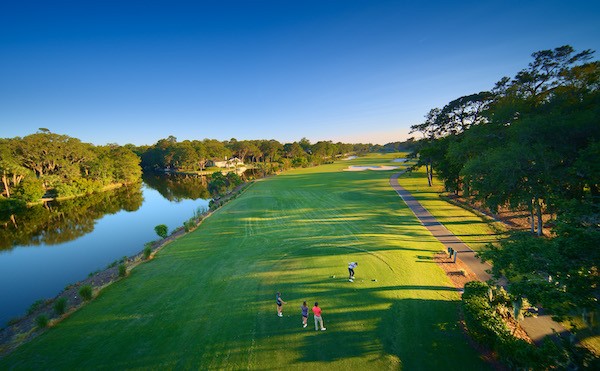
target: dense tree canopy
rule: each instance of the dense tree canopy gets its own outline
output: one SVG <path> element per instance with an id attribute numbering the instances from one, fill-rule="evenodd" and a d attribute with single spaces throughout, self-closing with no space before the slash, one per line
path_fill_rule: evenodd
<path id="1" fill-rule="evenodd" d="M 142 175 L 138 156 L 128 148 L 115 145 L 95 146 L 65 135 L 54 134 L 46 129 L 22 138 L 0 139 L 0 170 L 2 186 L 2 198 L 7 199 L 14 197 L 30 202 L 38 200 L 45 194 L 56 196 L 69 196 L 96 191 L 109 184 L 120 183 L 130 183 L 138 181 Z"/>
<path id="2" fill-rule="evenodd" d="M 135 146 L 130 144 L 123 146 L 114 144 L 96 146 L 65 135 L 55 134 L 42 127 L 38 132 L 22 138 L 0 138 L 0 164 L 1 200 L 18 199 L 29 202 L 38 200 L 44 195 L 56 197 L 72 196 L 94 192 L 109 184 L 135 182 L 141 179 L 142 169 L 176 172 L 193 172 L 203 170 L 213 162 L 226 160 L 235 157 L 248 164 L 253 164 L 261 173 L 266 174 L 294 167 L 312 166 L 332 161 L 337 157 L 353 153 L 366 153 L 374 147 L 370 144 L 350 144 L 322 141 L 312 144 L 306 137 L 297 142 L 283 144 L 275 140 L 238 140 L 234 138 L 223 142 L 213 139 L 179 141 L 173 136 L 161 139 L 153 145 Z"/>
<path id="3" fill-rule="evenodd" d="M 426 166 L 443 180 L 447 189 L 482 201 L 493 210 L 500 206 L 518 210 L 530 210 L 531 233 L 516 233 L 499 246 L 492 246 L 481 256 L 493 261 L 494 274 L 509 278 L 511 291 L 517 295 L 526 296 L 559 314 L 598 309 L 600 281 L 598 246 L 600 242 L 600 225 L 598 221 L 600 172 L 598 162 L 600 154 L 600 63 L 591 59 L 593 52 L 589 50 L 578 52 L 568 45 L 533 53 L 531 63 L 512 78 L 504 77 L 489 91 L 457 98 L 441 109 L 433 109 L 426 115 L 423 123 L 413 126 L 411 130 L 424 134 L 417 147 L 418 166 Z M 543 213 L 555 214 L 550 235 L 543 236 Z"/>
<path id="4" fill-rule="evenodd" d="M 335 158 L 353 153 L 365 153 L 373 150 L 374 146 L 370 144 L 360 144 L 334 143 L 330 141 L 320 141 L 312 145 L 308 139 L 304 138 L 297 142 L 283 144 L 276 140 L 238 140 L 234 138 L 223 142 L 210 139 L 177 142 L 176 138 L 172 137 L 166 139 L 162 139 L 152 146 L 140 148 L 134 151 L 142 157 L 142 166 L 147 169 L 162 170 L 193 171 L 204 170 L 211 162 L 224 160 L 235 157 L 247 164 L 252 164 L 261 169 L 278 170 L 293 167 L 301 167 L 321 164 L 327 162 L 333 161 Z"/>

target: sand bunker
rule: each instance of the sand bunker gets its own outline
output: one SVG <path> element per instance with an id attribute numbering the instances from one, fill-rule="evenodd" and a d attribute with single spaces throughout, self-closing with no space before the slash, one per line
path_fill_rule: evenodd
<path id="1" fill-rule="evenodd" d="M 362 171 L 369 170 L 380 171 L 384 171 L 398 169 L 398 167 L 396 166 L 350 166 L 347 168 L 343 170 L 346 171 Z"/>
<path id="2" fill-rule="evenodd" d="M 398 162 L 403 163 L 401 162 L 405 162 L 409 159 L 403 158 L 395 158 L 397 159 L 393 159 L 392 162 Z"/>
<path id="3" fill-rule="evenodd" d="M 358 158 L 358 156 L 348 156 L 348 157 L 341 159 L 344 161 L 352 160 Z"/>

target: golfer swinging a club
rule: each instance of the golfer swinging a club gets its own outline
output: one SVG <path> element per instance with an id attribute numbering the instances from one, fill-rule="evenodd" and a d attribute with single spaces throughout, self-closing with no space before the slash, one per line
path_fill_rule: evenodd
<path id="1" fill-rule="evenodd" d="M 359 264 L 356 262 L 352 262 L 348 264 L 349 277 L 349 281 L 352 282 L 353 282 L 354 276 L 354 268 Z"/>

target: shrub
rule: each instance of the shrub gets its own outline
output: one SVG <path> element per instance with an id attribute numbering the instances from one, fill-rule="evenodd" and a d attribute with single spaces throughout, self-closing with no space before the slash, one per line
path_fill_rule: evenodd
<path id="1" fill-rule="evenodd" d="M 25 177 L 19 184 L 16 188 L 14 193 L 15 197 L 16 197 L 26 202 L 38 201 L 44 196 L 45 192 L 42 181 L 38 179 L 35 175 L 32 174 Z"/>
<path id="2" fill-rule="evenodd" d="M 26 203 L 24 200 L 16 199 L 11 198 L 9 199 L 2 197 L 0 197 L 0 214 L 14 214 L 18 212 L 26 209 Z"/>
<path id="3" fill-rule="evenodd" d="M 166 225 L 162 224 L 155 226 L 154 229 L 158 236 L 162 237 L 163 239 L 167 237 L 168 235 L 168 228 Z"/>
<path id="4" fill-rule="evenodd" d="M 47 327 L 49 321 L 47 316 L 42 314 L 42 315 L 37 316 L 35 321 L 38 327 L 39 328 L 43 328 Z"/>
<path id="5" fill-rule="evenodd" d="M 60 183 L 55 185 L 54 189 L 54 193 L 55 197 L 66 197 L 75 196 L 79 193 L 77 189 L 74 185 L 65 183 Z"/>
<path id="6" fill-rule="evenodd" d="M 147 245 L 146 245 L 143 251 L 144 259 L 148 260 L 152 252 L 151 246 Z"/>
<path id="7" fill-rule="evenodd" d="M 203 214 L 207 212 L 208 210 L 209 209 L 205 206 L 198 206 L 194 213 L 194 217 L 201 220 Z"/>
<path id="8" fill-rule="evenodd" d="M 82 298 L 86 301 L 88 301 L 92 299 L 92 293 L 93 295 L 92 287 L 89 285 L 84 285 L 79 289 L 79 293 Z"/>
<path id="9" fill-rule="evenodd" d="M 514 338 L 498 312 L 498 308 L 506 310 L 505 305 L 509 301 L 508 296 L 504 290 L 491 288 L 486 283 L 478 282 L 470 282 L 465 285 L 465 289 L 462 299 L 462 305 L 465 321 L 469 334 L 477 341 L 495 351 L 501 361 L 511 369 L 553 369 L 557 368 L 565 369 L 574 364 L 586 368 L 590 363 L 590 358 L 585 356 L 580 347 L 571 349 L 563 344 L 562 347 L 547 339 L 539 348 L 521 339 Z"/>
<path id="10" fill-rule="evenodd" d="M 226 177 L 229 187 L 235 187 L 243 183 L 243 182 L 239 175 L 234 172 L 231 172 L 227 174 Z"/>
<path id="11" fill-rule="evenodd" d="M 67 298 L 63 297 L 61 297 L 55 301 L 53 307 L 55 312 L 59 315 L 65 314 L 67 302 Z"/>
<path id="12" fill-rule="evenodd" d="M 127 269 L 125 264 L 121 263 L 118 268 L 119 270 L 119 276 L 121 277 L 125 277 L 127 273 Z"/>

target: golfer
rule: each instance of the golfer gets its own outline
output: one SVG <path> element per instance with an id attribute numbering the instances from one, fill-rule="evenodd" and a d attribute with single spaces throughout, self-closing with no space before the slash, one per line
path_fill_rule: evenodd
<path id="1" fill-rule="evenodd" d="M 299 308 L 301 308 L 302 318 L 303 328 L 306 328 L 307 326 L 308 312 L 309 309 L 307 305 L 306 301 L 304 301 L 302 306 Z"/>
<path id="2" fill-rule="evenodd" d="M 318 306 L 318 302 L 314 302 L 316 303 L 312 309 L 314 316 L 315 326 L 315 330 L 318 331 L 320 326 L 321 331 L 325 331 L 326 329 L 323 325 L 323 321 L 321 315 L 322 311 L 320 307 Z"/>
<path id="3" fill-rule="evenodd" d="M 351 281 L 352 282 L 354 278 L 354 268 L 359 264 L 356 262 L 352 262 L 348 264 L 349 277 L 349 281 Z"/>
<path id="4" fill-rule="evenodd" d="M 280 317 L 284 316 L 282 314 L 282 305 L 287 303 L 281 298 L 281 294 L 282 293 L 278 292 L 276 294 L 277 313 L 277 315 Z"/>

